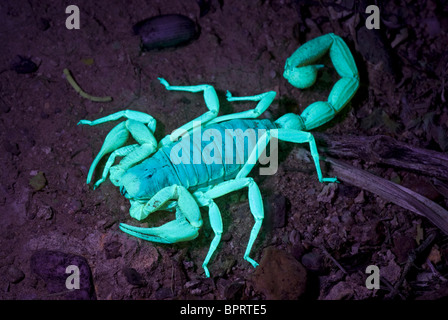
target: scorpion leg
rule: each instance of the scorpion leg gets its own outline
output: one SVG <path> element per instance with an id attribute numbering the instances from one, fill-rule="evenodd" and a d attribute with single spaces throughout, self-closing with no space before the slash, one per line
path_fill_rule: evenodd
<path id="1" fill-rule="evenodd" d="M 163 139 L 158 145 L 165 145 L 177 140 L 182 135 L 194 128 L 201 125 L 206 123 L 215 118 L 219 112 L 219 101 L 215 90 L 212 86 L 207 84 L 190 86 L 171 86 L 166 80 L 162 78 L 158 78 L 160 82 L 164 85 L 167 90 L 174 91 L 203 92 L 205 103 L 209 111 L 200 116 L 175 130 L 168 136 Z"/>
<path id="2" fill-rule="evenodd" d="M 248 187 L 248 194 L 250 210 L 255 220 L 255 223 L 251 231 L 250 237 L 244 255 L 245 260 L 252 264 L 253 268 L 259 266 L 256 261 L 249 257 L 250 252 L 260 230 L 264 216 L 264 212 L 263 203 L 260 191 L 257 185 L 251 177 L 247 177 L 245 178 L 235 179 L 223 182 L 214 187 L 205 193 L 205 195 L 213 199 L 222 196 L 231 192 L 239 190 L 245 187 Z"/>
<path id="3" fill-rule="evenodd" d="M 260 94 L 252 96 L 238 97 L 233 97 L 231 93 L 228 90 L 226 95 L 229 102 L 236 101 L 260 101 L 255 108 L 248 110 L 236 113 L 225 115 L 218 117 L 210 121 L 208 124 L 216 123 L 229 120 L 236 119 L 240 119 L 249 118 L 251 119 L 256 118 L 259 116 L 270 106 L 276 95 L 276 91 L 270 91 Z"/>
<path id="4" fill-rule="evenodd" d="M 120 120 L 118 119 L 123 118 L 139 121 L 147 125 L 152 132 L 154 132 L 156 127 L 156 120 L 151 116 L 145 113 L 137 111 L 131 110 L 123 110 L 112 114 L 93 121 L 87 120 L 80 120 L 77 125 L 83 124 L 92 126 L 112 121 Z"/>
<path id="5" fill-rule="evenodd" d="M 129 136 L 129 132 L 126 130 L 125 123 L 120 123 L 111 130 L 108 134 L 99 152 L 92 163 L 88 173 L 87 180 L 87 184 L 90 183 L 94 172 L 97 165 L 104 155 L 113 151 L 123 146 L 127 140 Z"/>
<path id="6" fill-rule="evenodd" d="M 164 243 L 172 243 L 191 240 L 197 237 L 199 229 L 202 225 L 202 220 L 197 202 L 185 187 L 177 185 L 173 185 L 162 189 L 152 197 L 149 201 L 145 202 L 135 200 L 131 200 L 131 204 L 130 215 L 137 220 L 143 220 L 151 213 L 164 208 L 165 204 L 172 200 L 177 200 L 176 211 L 176 219 L 159 227 L 151 228 L 144 228 L 136 227 L 121 223 L 120 228 L 122 231 L 131 235 L 148 241 Z"/>
<path id="7" fill-rule="evenodd" d="M 153 153 L 156 149 L 157 143 L 153 135 L 156 125 L 155 119 L 151 116 L 141 112 L 130 110 L 124 110 L 93 121 L 86 120 L 82 120 L 77 124 L 96 125 L 117 120 L 123 117 L 129 120 L 119 124 L 110 131 L 106 138 L 100 151 L 94 160 L 90 168 L 87 179 L 87 183 L 90 183 L 96 166 L 105 154 L 112 152 L 124 146 L 129 137 L 129 132 L 140 145 L 138 148 L 126 149 L 127 153 L 121 155 L 126 156 L 119 165 L 110 168 L 113 183 L 117 184 L 120 177 L 126 169 Z M 108 172 L 109 168 L 107 166 L 103 174 Z M 108 161 L 109 167 L 113 164 Z"/>
<path id="8" fill-rule="evenodd" d="M 276 130 L 272 130 L 272 136 L 284 141 L 298 143 L 309 143 L 311 154 L 313 158 L 315 165 L 319 181 L 322 182 L 338 182 L 337 177 L 331 178 L 323 178 L 322 173 L 319 162 L 319 156 L 315 140 L 312 134 L 308 132 L 293 129 L 281 128 Z"/>
<path id="9" fill-rule="evenodd" d="M 126 155 L 120 162 L 120 163 L 110 168 L 110 179 L 113 184 L 118 186 L 120 178 L 124 174 L 127 169 L 146 158 L 157 150 L 157 142 L 152 132 L 144 124 L 140 122 L 135 120 L 130 119 L 125 122 L 126 128 L 139 145 Z"/>
<path id="10" fill-rule="evenodd" d="M 219 209 L 215 202 L 208 196 L 207 196 L 202 192 L 197 191 L 193 194 L 201 206 L 208 206 L 209 210 L 209 217 L 211 226 L 213 231 L 215 235 L 210 245 L 210 247 L 206 257 L 202 265 L 203 268 L 207 277 L 210 277 L 210 273 L 207 266 L 213 254 L 217 248 L 221 239 L 223 231 L 223 226 L 221 214 Z"/>
<path id="11" fill-rule="evenodd" d="M 95 189 L 103 182 L 105 181 L 109 172 L 110 168 L 114 163 L 116 156 L 120 156 L 122 157 L 126 156 L 133 151 L 140 145 L 137 144 L 127 146 L 123 147 L 116 150 L 110 155 L 103 171 L 102 178 L 95 183 L 94 188 Z"/>

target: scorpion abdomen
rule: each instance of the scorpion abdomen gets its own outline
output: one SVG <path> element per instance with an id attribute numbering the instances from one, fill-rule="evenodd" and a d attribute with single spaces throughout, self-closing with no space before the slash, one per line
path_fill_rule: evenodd
<path id="1" fill-rule="evenodd" d="M 176 164 L 172 161 L 177 153 L 172 151 L 179 149 L 178 143 L 185 143 L 185 140 L 179 142 L 161 149 L 167 154 L 176 173 L 183 186 L 191 190 L 212 185 L 235 178 L 242 167 L 247 161 L 249 156 L 260 138 L 266 131 L 276 128 L 276 125 L 271 121 L 267 119 L 236 119 L 204 126 L 183 139 L 187 139 L 188 139 L 190 155 L 188 163 L 181 162 Z"/>
<path id="2" fill-rule="evenodd" d="M 235 119 L 209 125 L 201 128 L 187 136 L 183 136 L 181 140 L 175 143 L 161 148 L 149 158 L 128 170 L 126 174 L 127 183 L 124 189 L 129 197 L 135 199 L 149 199 L 160 190 L 171 185 L 181 185 L 193 191 L 203 187 L 208 187 L 227 180 L 234 179 L 246 162 L 261 136 L 268 130 L 276 128 L 275 124 L 267 119 L 258 120 L 254 119 Z M 186 152 L 183 158 L 179 153 Z"/>

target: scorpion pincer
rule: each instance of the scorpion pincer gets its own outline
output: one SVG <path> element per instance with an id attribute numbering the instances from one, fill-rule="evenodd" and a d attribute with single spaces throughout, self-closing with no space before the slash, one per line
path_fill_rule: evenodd
<path id="1" fill-rule="evenodd" d="M 100 151 L 92 163 L 87 178 L 87 183 L 91 182 L 96 166 L 102 157 L 110 153 L 100 180 L 95 183 L 94 188 L 98 187 L 110 175 L 111 182 L 120 188 L 121 194 L 131 201 L 130 216 L 138 220 L 143 220 L 151 213 L 160 210 L 175 211 L 175 219 L 159 227 L 143 228 L 120 223 L 120 229 L 133 236 L 153 242 L 172 243 L 191 240 L 197 237 L 203 223 L 199 207 L 207 207 L 214 236 L 202 266 L 207 277 L 211 275 L 207 266 L 220 241 L 223 230 L 221 213 L 213 199 L 247 187 L 250 210 L 255 220 L 243 258 L 255 267 L 259 264 L 249 256 L 250 252 L 260 230 L 264 216 L 263 202 L 259 188 L 249 174 L 272 138 L 295 143 L 308 143 L 320 182 L 337 182 L 337 177 L 323 177 L 319 163 L 319 156 L 313 135 L 309 131 L 329 121 L 348 103 L 358 89 L 359 83 L 358 71 L 351 53 L 344 41 L 338 35 L 328 34 L 316 38 L 302 45 L 287 59 L 283 76 L 294 86 L 301 89 L 311 86 L 316 80 L 318 69 L 324 67 L 314 63 L 328 52 L 337 72 L 341 77 L 332 88 L 327 101 L 319 101 L 310 105 L 299 115 L 288 113 L 276 120 L 256 119 L 270 106 L 277 92 L 271 91 L 252 96 L 234 97 L 227 91 L 227 101 L 255 101 L 258 105 L 253 109 L 218 117 L 219 103 L 215 89 L 210 85 L 172 86 L 164 78 L 158 78 L 166 89 L 172 91 L 202 92 L 208 112 L 175 130 L 158 143 L 154 137 L 156 122 L 152 116 L 138 111 L 124 110 L 93 121 L 81 120 L 78 124 L 95 125 L 123 118 L 127 120 L 120 123 L 109 132 Z M 214 139 L 208 143 L 195 143 L 193 135 L 203 129 L 225 137 L 226 130 L 242 130 L 255 129 L 255 144 L 250 146 L 245 142 L 242 150 L 238 149 L 232 153 L 233 148 L 226 148 L 225 142 Z M 211 146 L 224 152 L 214 154 L 215 162 L 193 161 L 195 151 L 203 152 Z M 181 157 L 177 151 L 182 146 L 192 145 L 190 152 L 183 152 Z M 125 145 L 130 135 L 134 138 L 137 144 Z M 113 165 L 117 156 L 122 158 L 119 164 Z"/>

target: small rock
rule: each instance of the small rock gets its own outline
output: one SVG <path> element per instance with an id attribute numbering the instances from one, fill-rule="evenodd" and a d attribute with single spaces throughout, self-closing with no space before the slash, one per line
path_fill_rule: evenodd
<path id="1" fill-rule="evenodd" d="M 287 198 L 279 194 L 275 194 L 265 199 L 264 203 L 265 213 L 265 222 L 267 226 L 271 226 L 273 228 L 281 228 L 285 226 L 287 210 L 288 210 L 288 202 Z"/>
<path id="2" fill-rule="evenodd" d="M 5 151 L 12 154 L 12 155 L 16 156 L 20 154 L 20 151 L 18 146 L 17 143 L 11 142 L 7 140 L 4 140 L 3 142 L 3 146 Z"/>
<path id="3" fill-rule="evenodd" d="M 37 211 L 37 212 L 36 216 L 41 219 L 48 220 L 52 219 L 53 215 L 53 209 L 49 206 L 41 206 Z"/>
<path id="4" fill-rule="evenodd" d="M 171 298 L 173 297 L 173 293 L 172 293 L 171 289 L 165 287 L 161 287 L 163 288 L 158 289 L 155 294 L 155 298 L 158 300 L 162 300 L 164 299 Z"/>
<path id="5" fill-rule="evenodd" d="M 300 234 L 297 230 L 293 229 L 290 234 L 289 236 L 289 240 L 292 245 L 300 244 L 300 240 L 301 240 Z"/>
<path id="6" fill-rule="evenodd" d="M 322 256 L 318 253 L 314 251 L 313 251 L 303 255 L 301 261 L 304 267 L 311 271 L 318 272 L 322 271 L 324 265 Z"/>
<path id="7" fill-rule="evenodd" d="M 40 170 L 37 174 L 32 177 L 29 181 L 29 185 L 36 191 L 42 190 L 45 186 L 47 182 L 43 172 L 41 171 Z"/>
<path id="8" fill-rule="evenodd" d="M 73 214 L 77 212 L 82 208 L 82 204 L 80 200 L 74 199 L 72 199 L 68 204 L 68 212 L 69 214 Z"/>
<path id="9" fill-rule="evenodd" d="M 346 282 L 342 281 L 333 286 L 329 292 L 323 299 L 324 300 L 345 300 L 349 299 L 353 296 L 354 292 L 353 288 Z"/>
<path id="10" fill-rule="evenodd" d="M 441 197 L 441 194 L 437 191 L 428 178 L 411 173 L 407 173 L 403 178 L 402 185 L 412 190 L 429 199 L 434 201 Z"/>
<path id="11" fill-rule="evenodd" d="M 122 245 L 121 243 L 116 241 L 112 241 L 105 244 L 104 247 L 106 258 L 107 259 L 114 259 L 122 256 L 121 252 L 120 250 Z"/>
<path id="12" fill-rule="evenodd" d="M 295 300 L 304 295 L 306 289 L 307 275 L 306 270 L 301 263 L 296 260 L 293 256 L 281 250 L 272 247 L 268 247 L 263 252 L 263 257 L 260 262 L 260 264 L 252 275 L 250 279 L 253 285 L 254 290 L 264 295 L 266 299 L 277 300 Z"/>
<path id="13" fill-rule="evenodd" d="M 201 295 L 202 291 L 200 288 L 196 288 L 192 290 L 191 289 L 191 294 L 199 296 L 197 295 Z"/>
<path id="14" fill-rule="evenodd" d="M 188 269 L 193 269 L 194 267 L 194 262 L 192 261 L 183 261 L 183 266 L 184 264 L 185 269 L 190 270 Z"/>
<path id="15" fill-rule="evenodd" d="M 302 244 L 298 243 L 298 244 L 293 245 L 290 250 L 291 255 L 296 259 L 299 261 L 300 261 L 304 254 L 306 250 Z"/>
<path id="16" fill-rule="evenodd" d="M 59 294 L 56 296 L 71 300 L 96 300 L 96 295 L 93 283 L 93 280 L 90 268 L 86 259 L 81 256 L 57 251 L 41 250 L 36 252 L 31 256 L 30 263 L 31 271 L 45 281 L 47 290 L 51 294 Z M 76 266 L 79 270 L 79 282 L 80 288 L 69 291 L 66 286 L 67 279 L 73 272 L 66 273 L 68 266 Z"/>
<path id="17" fill-rule="evenodd" d="M 400 277 L 401 275 L 401 269 L 398 265 L 393 258 L 391 251 L 388 251 L 388 255 L 387 260 L 389 260 L 389 262 L 387 266 L 382 266 L 381 269 L 381 277 L 383 277 L 391 283 L 396 283 Z"/>
<path id="18" fill-rule="evenodd" d="M 37 71 L 38 67 L 31 59 L 23 57 L 19 55 L 17 55 L 17 56 L 11 65 L 11 69 L 15 71 L 19 74 L 25 74 L 32 73 L 36 71 Z"/>
<path id="19" fill-rule="evenodd" d="M 194 288 L 198 286 L 201 282 L 200 280 L 193 280 L 186 282 L 184 286 L 187 289 Z"/>
<path id="20" fill-rule="evenodd" d="M 324 186 L 322 191 L 321 192 L 317 197 L 317 200 L 320 202 L 331 203 L 334 199 L 336 195 L 337 185 L 336 183 L 332 183 Z"/>
<path id="21" fill-rule="evenodd" d="M 360 204 L 364 203 L 365 201 L 364 191 L 362 190 L 354 200 L 355 203 Z"/>
<path id="22" fill-rule="evenodd" d="M 123 274 L 124 274 L 128 283 L 135 286 L 141 287 L 146 285 L 146 282 L 139 272 L 132 268 L 124 268 L 123 270 Z"/>
<path id="23" fill-rule="evenodd" d="M 395 255 L 399 264 L 401 264 L 405 263 L 408 259 L 410 252 L 416 248 L 416 242 L 414 238 L 408 235 L 404 235 L 398 234 L 393 237 L 393 246 L 392 251 Z"/>
<path id="24" fill-rule="evenodd" d="M 240 300 L 243 293 L 245 287 L 245 283 L 240 281 L 238 282 L 234 282 L 225 288 L 224 295 L 226 300 Z"/>
<path id="25" fill-rule="evenodd" d="M 10 283 L 16 284 L 22 281 L 25 277 L 25 275 L 22 270 L 12 265 L 8 267 L 7 272 L 7 277 Z"/>
<path id="26" fill-rule="evenodd" d="M 40 18 L 38 21 L 38 26 L 39 30 L 44 31 L 48 30 L 49 29 L 51 25 L 50 24 L 50 20 L 46 18 Z"/>
<path id="27" fill-rule="evenodd" d="M 353 238 L 355 242 L 358 242 L 364 245 L 377 245 L 382 242 L 385 236 L 385 232 L 384 225 L 379 221 L 369 221 L 362 224 L 357 224 L 353 225 L 350 231 L 350 234 Z"/>
<path id="28" fill-rule="evenodd" d="M 428 258 L 433 264 L 437 264 L 442 261 L 441 257 L 441 254 L 437 246 L 433 246 L 428 256 Z"/>
<path id="29" fill-rule="evenodd" d="M 3 99 L 0 98 L 0 112 L 4 113 L 8 113 L 11 109 L 10 105 L 6 103 Z"/>

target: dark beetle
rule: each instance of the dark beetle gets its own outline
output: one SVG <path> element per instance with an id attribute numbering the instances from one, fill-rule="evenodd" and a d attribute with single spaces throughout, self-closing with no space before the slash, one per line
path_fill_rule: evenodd
<path id="1" fill-rule="evenodd" d="M 174 14 L 170 14 L 166 15 L 161 15 L 149 18 L 139 22 L 133 26 L 134 34 L 141 36 L 141 46 L 143 51 L 154 49 L 160 49 L 182 45 L 186 44 L 199 36 L 199 27 L 194 21 L 184 15 Z"/>

